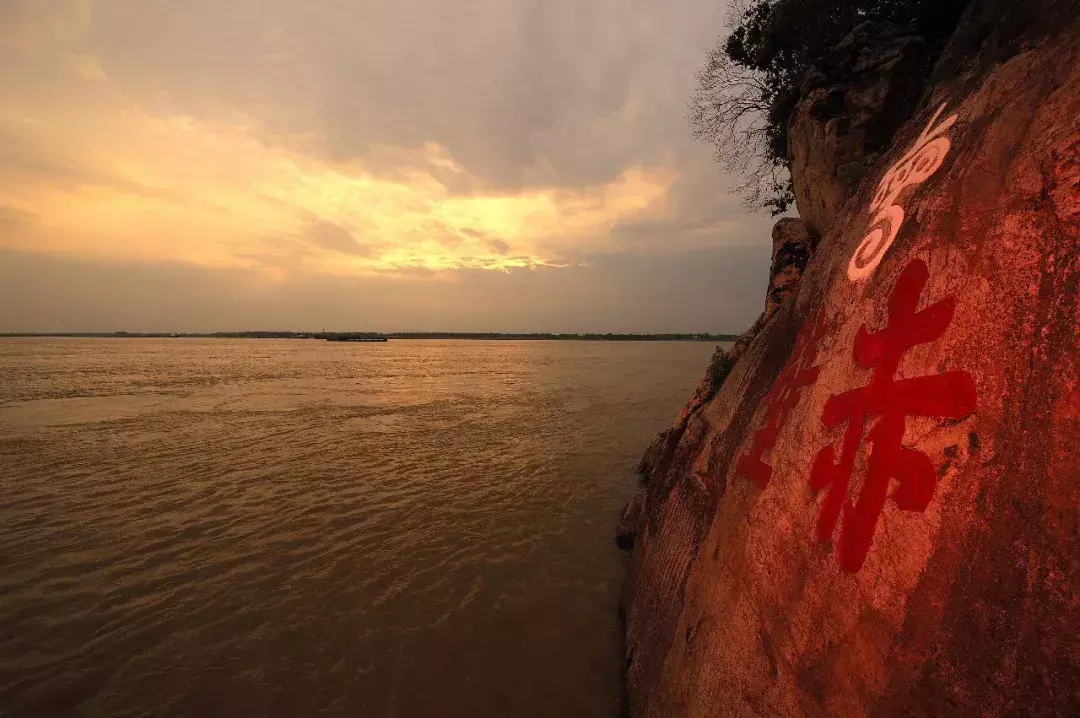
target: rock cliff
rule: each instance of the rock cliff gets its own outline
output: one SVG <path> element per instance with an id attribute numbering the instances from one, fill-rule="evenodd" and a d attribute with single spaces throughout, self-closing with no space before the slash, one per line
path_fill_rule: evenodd
<path id="1" fill-rule="evenodd" d="M 634 716 L 849 715 L 1075 715 L 1080 713 L 1080 197 L 1080 1 L 974 0 L 915 100 L 901 91 L 909 108 L 888 145 L 851 181 L 840 168 L 860 158 L 855 150 L 814 153 L 814 125 L 792 132 L 806 152 L 793 151 L 797 197 L 807 182 L 837 183 L 837 201 L 799 210 L 822 235 L 817 244 L 801 225 L 786 225 L 773 235 L 805 237 L 805 271 L 774 271 L 780 288 L 757 323 L 731 352 L 719 353 L 690 401 L 641 461 L 647 484 L 622 523 L 635 546 L 624 596 L 627 701 Z M 914 47 L 897 37 L 896 63 Z"/>
<path id="2" fill-rule="evenodd" d="M 810 72 L 802 88 L 802 97 L 790 119 L 788 132 L 791 175 L 796 188 L 796 204 L 801 218 L 819 235 L 831 231 L 838 213 L 882 151 L 886 149 L 893 134 L 915 108 L 923 91 L 928 53 L 925 40 L 889 24 L 867 21 L 856 27 L 828 57 L 823 67 Z"/>

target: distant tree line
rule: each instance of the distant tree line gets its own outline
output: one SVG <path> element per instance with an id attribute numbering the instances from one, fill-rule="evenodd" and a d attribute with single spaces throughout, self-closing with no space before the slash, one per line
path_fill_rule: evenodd
<path id="1" fill-rule="evenodd" d="M 637 334 L 621 333 L 498 333 L 488 332 L 482 333 L 428 332 L 403 332 L 386 334 L 388 338 L 409 339 L 463 339 L 558 340 L 593 340 L 616 341 L 734 341 L 739 335 L 699 333 Z"/>
<path id="2" fill-rule="evenodd" d="M 0 337 L 13 337 L 130 338 L 217 338 L 268 339 L 326 339 L 332 337 L 381 337 L 391 339 L 459 339 L 482 340 L 581 340 L 626 341 L 733 341 L 740 335 L 730 334 L 684 333 L 648 334 L 613 333 L 538 333 L 456 332 L 401 332 L 387 333 L 365 332 L 327 332 L 255 331 L 194 333 L 146 333 L 121 331 L 101 333 L 86 332 L 52 333 L 0 333 Z"/>

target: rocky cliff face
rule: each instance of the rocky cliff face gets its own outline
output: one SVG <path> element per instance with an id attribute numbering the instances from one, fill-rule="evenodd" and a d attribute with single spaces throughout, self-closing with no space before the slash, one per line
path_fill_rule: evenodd
<path id="1" fill-rule="evenodd" d="M 663 475 L 668 472 L 691 418 L 707 403 L 713 399 L 737 360 L 746 352 L 760 332 L 797 286 L 816 244 L 803 222 L 795 218 L 785 218 L 777 222 L 772 232 L 773 248 L 769 284 L 765 299 L 765 309 L 751 328 L 744 333 L 730 350 L 717 347 L 711 363 L 692 395 L 670 428 L 658 434 L 646 451 L 638 467 L 638 473 L 645 478 L 645 484 L 623 509 L 616 533 L 617 543 L 624 548 L 631 548 L 643 523 L 648 496 L 648 479 L 654 474 Z"/>
<path id="2" fill-rule="evenodd" d="M 855 28 L 829 56 L 824 66 L 811 72 L 801 88 L 803 97 L 796 107 L 789 124 L 789 150 L 792 178 L 796 188 L 796 203 L 800 216 L 815 233 L 823 236 L 831 230 L 839 212 L 881 152 L 886 149 L 893 134 L 914 110 L 923 91 L 929 54 L 925 41 L 890 24 L 867 21 Z"/>
<path id="3" fill-rule="evenodd" d="M 975 0 L 934 70 L 923 99 L 849 197 L 839 203 L 803 274 L 728 357 L 723 377 L 707 376 L 672 428 L 660 436 L 642 462 L 648 481 L 629 524 L 636 543 L 624 598 L 628 702 L 634 716 L 816 715 L 1076 715 L 1080 707 L 1080 303 L 1080 1 L 1014 3 Z"/>

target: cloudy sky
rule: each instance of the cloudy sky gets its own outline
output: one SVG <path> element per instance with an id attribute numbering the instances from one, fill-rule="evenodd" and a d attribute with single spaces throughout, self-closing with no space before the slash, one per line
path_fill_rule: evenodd
<path id="1" fill-rule="evenodd" d="M 685 115 L 695 71 L 723 28 L 726 2 L 711 0 L 0 0 L 0 331 L 204 331 L 258 328 L 501 331 L 742 331 L 764 304 L 771 221 L 743 210 L 706 147 L 690 140 Z"/>

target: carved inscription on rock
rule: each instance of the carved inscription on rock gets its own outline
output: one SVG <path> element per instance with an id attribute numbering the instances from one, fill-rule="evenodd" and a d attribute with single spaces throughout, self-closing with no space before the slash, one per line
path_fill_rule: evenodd
<path id="1" fill-rule="evenodd" d="M 899 203 L 899 196 L 904 189 L 921 183 L 934 174 L 941 165 L 951 146 L 950 140 L 944 134 L 956 121 L 958 116 L 953 114 L 934 125 L 946 106 L 942 104 L 908 152 L 888 170 L 880 182 L 868 211 L 871 216 L 870 230 L 857 247 L 848 265 L 847 273 L 850 280 L 858 282 L 870 277 L 895 239 L 905 216 L 903 207 Z"/>
<path id="2" fill-rule="evenodd" d="M 901 510 L 924 512 L 933 497 L 936 486 L 936 473 L 930 458 L 919 450 L 902 446 L 906 417 L 916 416 L 960 419 L 970 414 L 976 407 L 976 388 L 971 376 L 963 370 L 896 380 L 895 375 L 904 354 L 915 346 L 935 341 L 943 335 L 954 315 L 955 301 L 951 296 L 918 311 L 919 300 L 930 274 L 925 263 L 917 259 L 910 262 L 902 272 L 888 300 L 888 321 L 886 327 L 872 334 L 862 325 L 854 341 L 854 359 L 858 365 L 874 370 L 867 385 L 831 396 L 824 405 L 822 420 L 827 428 L 847 424 L 838 458 L 832 444 L 819 451 L 812 468 L 810 483 L 813 490 L 826 492 L 816 527 L 817 539 L 827 541 L 833 537 L 838 519 L 841 523 L 837 551 L 841 568 L 852 573 L 859 570 L 865 559 L 887 497 Z M 855 464 L 867 422 L 874 421 L 865 438 L 872 444 L 861 488 L 856 499 L 849 498 Z M 892 479 L 898 486 L 889 497 L 888 488 Z"/>
<path id="3" fill-rule="evenodd" d="M 766 411 L 766 424 L 754 434 L 751 450 L 740 458 L 737 467 L 737 474 L 750 478 L 762 489 L 766 488 L 772 476 L 772 466 L 765 462 L 764 454 L 774 446 L 780 429 L 790 413 L 798 404 L 802 389 L 816 381 L 820 369 L 813 365 L 816 357 L 817 344 L 825 333 L 825 324 L 821 315 L 815 312 L 807 319 L 799 333 L 792 354 L 787 363 L 763 401 Z"/>

